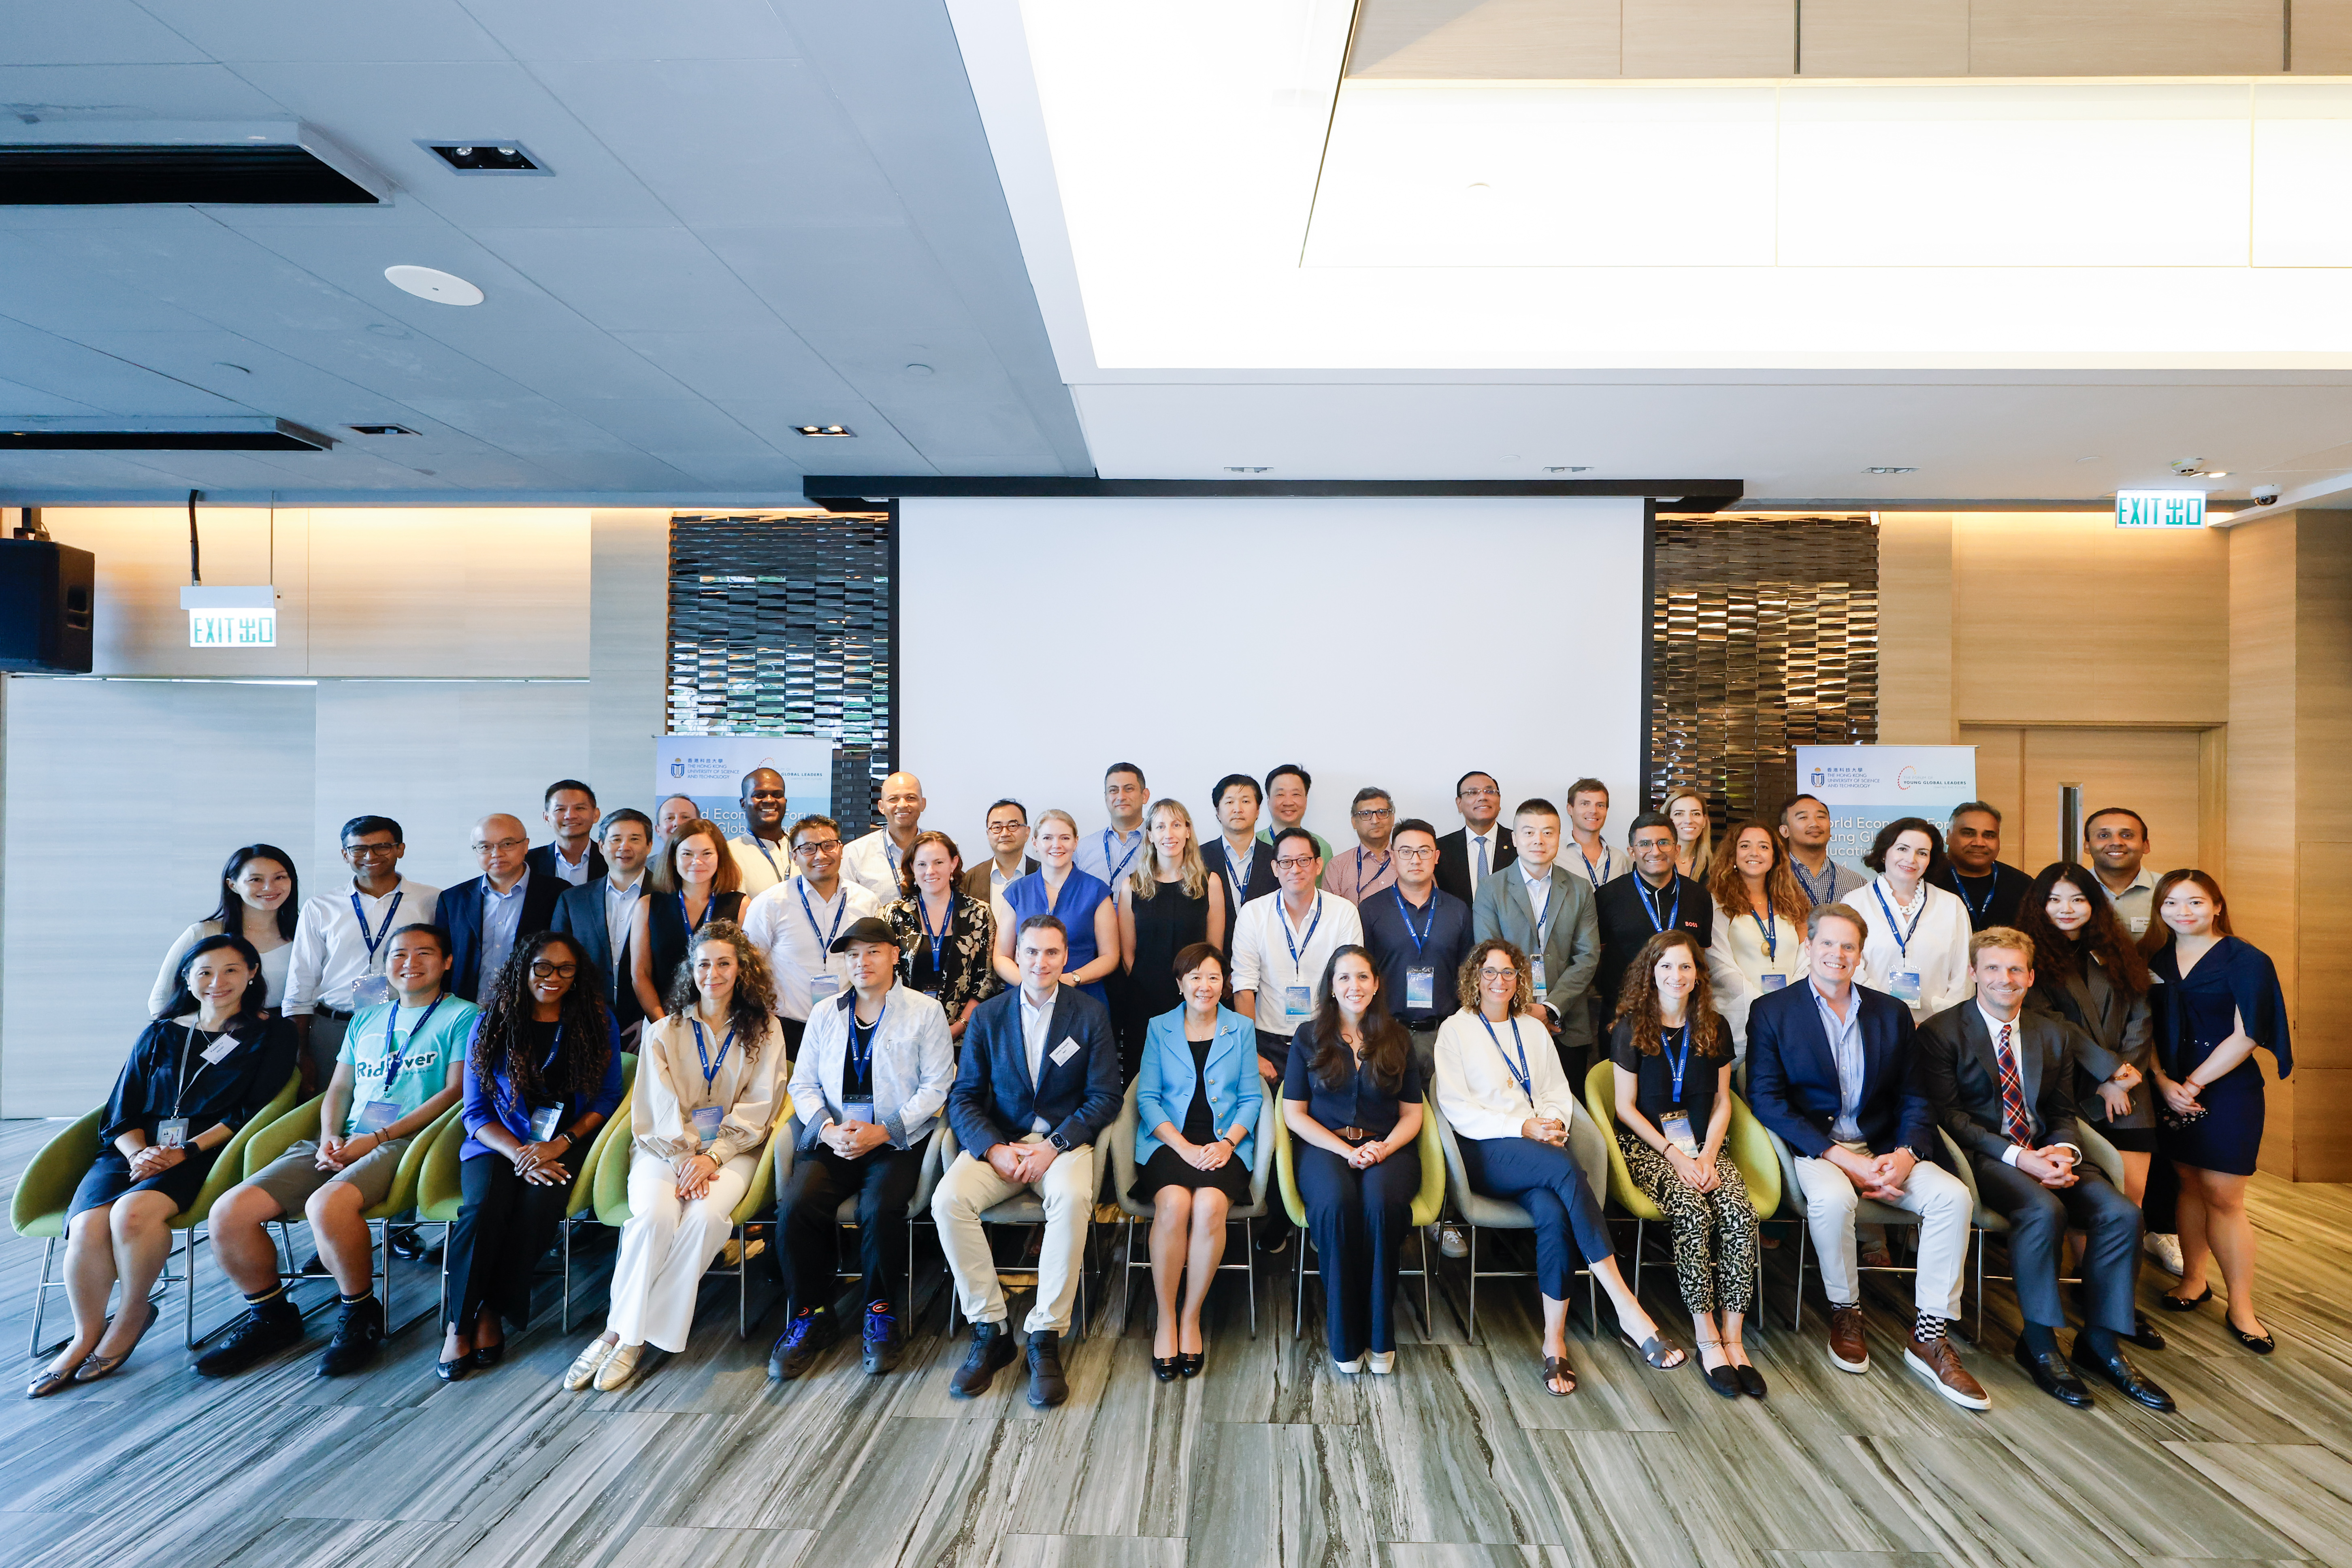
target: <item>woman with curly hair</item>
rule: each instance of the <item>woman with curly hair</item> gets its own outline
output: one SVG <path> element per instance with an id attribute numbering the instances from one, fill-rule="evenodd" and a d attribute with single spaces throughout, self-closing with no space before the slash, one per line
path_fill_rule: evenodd
<path id="1" fill-rule="evenodd" d="M 1705 955 L 1688 931 L 1670 929 L 1651 938 L 1628 970 L 1611 1038 L 1618 1142 L 1633 1185 L 1666 1215 L 1683 1300 L 1692 1315 L 1704 1372 L 1712 1389 L 1727 1397 L 1765 1395 L 1765 1380 L 1749 1363 L 1741 1342 L 1743 1318 L 1754 1300 L 1758 1254 L 1758 1220 L 1739 1171 L 1722 1151 L 1731 1124 L 1733 1058 L 1728 1029 L 1715 1010 Z"/>
<path id="2" fill-rule="evenodd" d="M 2143 1199 L 2157 1144 L 2150 974 L 2147 963 L 2095 874 L 2085 867 L 2057 861 L 2041 870 L 2021 900 L 2016 927 L 2032 940 L 2035 977 L 2026 1005 L 2070 1021 L 2138 1072 L 2142 1082 L 2128 1089 L 2083 1075 L 2078 1086 L 2081 1112 L 2117 1151 L 2125 1169 L 2124 1193 L 2137 1206 Z"/>
<path id="3" fill-rule="evenodd" d="M 630 1381 L 647 1342 L 674 1354 L 685 1348 L 700 1279 L 730 1236 L 733 1211 L 753 1181 L 779 1107 L 784 1056 L 772 979 L 763 956 L 733 921 L 721 920 L 697 931 L 672 984 L 665 1017 L 645 1027 L 632 1106 L 628 1200 L 631 1215 L 622 1229 L 613 1279 L 607 1330 L 581 1353 L 562 1380 L 566 1390 L 614 1391 Z"/>
<path id="4" fill-rule="evenodd" d="M 576 1173 L 595 1130 L 618 1107 L 624 1085 L 616 1025 L 582 952 L 569 936 L 545 931 L 520 942 L 488 988 L 469 1042 L 461 1115 L 467 1136 L 459 1151 L 463 1204 L 447 1244 L 446 1337 L 436 1371 L 446 1382 L 497 1364 L 504 1354 L 503 1325 L 528 1326 L 532 1268 L 551 1243 L 564 1215 Z"/>

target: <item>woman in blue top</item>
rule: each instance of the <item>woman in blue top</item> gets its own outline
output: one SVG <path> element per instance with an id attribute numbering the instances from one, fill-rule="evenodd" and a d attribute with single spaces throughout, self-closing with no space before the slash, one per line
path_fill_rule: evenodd
<path id="1" fill-rule="evenodd" d="M 1154 1208 L 1150 1256 L 1159 1308 L 1152 1360 L 1155 1375 L 1163 1382 L 1199 1374 L 1204 1357 L 1199 1314 L 1225 1248 L 1227 1212 L 1250 1199 L 1255 1132 L 1263 1103 L 1253 1023 L 1219 1005 L 1226 973 L 1217 943 L 1190 943 L 1175 955 L 1172 966 L 1184 1005 L 1150 1020 L 1137 1081 L 1137 1157 L 1140 1169 L 1129 1196 Z M 1178 1284 L 1189 1272 L 1189 1284 L 1178 1310 Z"/>
<path id="2" fill-rule="evenodd" d="M 997 910 L 993 963 L 998 976 L 1008 988 L 1021 984 L 1021 973 L 1013 956 L 1013 942 L 1022 921 L 1039 915 L 1055 915 L 1066 928 L 1069 952 L 1062 982 L 1078 985 L 1096 999 L 1108 1005 L 1103 980 L 1119 966 L 1120 946 L 1116 901 L 1108 884 L 1071 864 L 1079 837 L 1074 817 L 1057 808 L 1042 812 L 1029 847 L 1042 865 L 1039 870 L 1006 883 L 1001 897 L 1005 909 Z"/>
<path id="3" fill-rule="evenodd" d="M 2275 1343 L 2254 1310 L 2255 1236 L 2244 1206 L 2245 1187 L 2255 1167 L 2264 1123 L 2264 1087 L 2252 1050 L 2269 1048 L 2283 1080 L 2293 1069 L 2287 1012 L 2273 964 L 2263 952 L 2231 934 L 2225 900 L 2213 879 L 2199 869 L 2167 872 L 2152 891 L 2154 919 L 2143 942 L 2152 978 L 2159 1150 L 2180 1175 L 2177 1217 L 2184 1263 L 2181 1283 L 2161 1300 L 2172 1310 L 2189 1311 L 2213 1297 L 2205 1277 L 2208 1254 L 2219 1263 L 2228 1292 L 2227 1323 L 2238 1342 L 2255 1353 L 2270 1354 Z"/>
<path id="4" fill-rule="evenodd" d="M 446 1382 L 498 1363 L 504 1351 L 501 1321 L 519 1329 L 529 1325 L 531 1271 L 553 1241 L 595 1129 L 617 1108 L 624 1089 L 615 1020 L 590 977 L 585 956 L 566 935 L 546 931 L 520 944 L 487 992 L 471 1037 L 465 1075 L 460 1173 L 463 1205 L 447 1243 L 446 1336 L 436 1371 Z"/>

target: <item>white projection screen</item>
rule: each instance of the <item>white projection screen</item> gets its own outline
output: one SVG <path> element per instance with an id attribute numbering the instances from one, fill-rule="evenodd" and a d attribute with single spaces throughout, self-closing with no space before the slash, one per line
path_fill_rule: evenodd
<path id="1" fill-rule="evenodd" d="M 1101 775 L 1115 760 L 1140 765 L 1154 798 L 1177 795 L 1210 837 L 1209 793 L 1218 778 L 1295 762 L 1315 779 L 1307 823 L 1336 846 L 1352 845 L 1349 805 L 1360 785 L 1391 790 L 1402 814 L 1454 827 L 1454 782 L 1472 768 L 1494 773 L 1508 806 L 1537 794 L 1559 803 L 1571 780 L 1591 773 L 1611 785 L 1619 837 L 1638 794 L 1642 658 L 1646 632 L 1640 499 L 953 499 L 900 502 L 900 762 L 923 780 L 927 824 L 951 834 L 971 867 L 985 859 L 984 812 L 1000 796 L 1070 811 L 1085 831 L 1102 826 Z"/>

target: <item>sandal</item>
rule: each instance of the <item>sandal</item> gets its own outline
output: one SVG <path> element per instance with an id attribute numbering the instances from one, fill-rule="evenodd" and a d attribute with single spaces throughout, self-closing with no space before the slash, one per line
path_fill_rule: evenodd
<path id="1" fill-rule="evenodd" d="M 1680 1348 L 1660 1332 L 1654 1332 L 1648 1338 L 1638 1342 L 1622 1327 L 1617 1330 L 1617 1336 L 1626 1347 L 1633 1348 L 1653 1369 L 1664 1370 L 1680 1365 L 1685 1358 Z"/>
<path id="2" fill-rule="evenodd" d="M 1547 1356 L 1542 1359 L 1542 1384 L 1546 1392 L 1556 1397 L 1565 1397 L 1573 1393 L 1577 1384 L 1576 1373 L 1566 1357 L 1554 1357 Z M 1554 1379 L 1564 1381 L 1568 1386 L 1564 1389 L 1552 1387 Z"/>
<path id="3" fill-rule="evenodd" d="M 134 1339 L 131 1349 L 113 1356 L 101 1356 L 94 1353 L 84 1360 L 72 1373 L 72 1381 L 78 1384 L 92 1383 L 112 1374 L 126 1362 L 146 1332 L 152 1328 L 160 1315 L 160 1310 L 154 1300 L 146 1300 L 147 1318 Z"/>

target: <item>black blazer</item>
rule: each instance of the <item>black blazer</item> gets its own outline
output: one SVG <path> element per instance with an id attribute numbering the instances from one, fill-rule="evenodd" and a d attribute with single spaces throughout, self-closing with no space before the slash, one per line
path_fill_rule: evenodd
<path id="1" fill-rule="evenodd" d="M 528 849 L 526 857 L 527 864 L 533 873 L 561 883 L 564 880 L 558 873 L 556 864 L 556 847 L 552 842 Z M 599 847 L 592 838 L 587 864 L 591 881 L 604 878 L 608 872 L 608 865 Z"/>
<path id="2" fill-rule="evenodd" d="M 1107 1007 L 1076 986 L 1062 985 L 1051 1006 L 1038 1082 L 1030 1080 L 1016 985 L 978 1005 L 965 1031 L 957 1077 L 947 1099 L 946 1114 L 961 1147 L 981 1160 L 998 1142 L 1014 1142 L 1027 1135 L 1033 1120 L 1043 1118 L 1049 1125 L 1048 1140 L 1064 1150 L 1092 1144 L 1120 1111 L 1123 1099 L 1118 1052 Z M 1080 1047 L 1057 1064 L 1054 1054 L 1069 1039 Z"/>
<path id="3" fill-rule="evenodd" d="M 550 929 L 575 939 L 600 974 L 608 1004 L 613 1007 L 618 1026 L 624 1027 L 643 1018 L 643 1009 L 635 991 L 627 936 L 617 952 L 612 948 L 605 915 L 607 879 L 603 874 L 581 887 L 564 887 L 559 896 Z M 637 896 L 643 898 L 646 885 L 642 877 L 637 885 Z"/>
<path id="4" fill-rule="evenodd" d="M 1437 838 L 1436 886 L 1468 904 L 1474 897 L 1467 828 L 1462 828 Z M 1492 835 L 1496 840 L 1490 875 L 1514 864 L 1517 857 L 1508 830 L 1498 819 Z"/>
<path id="5" fill-rule="evenodd" d="M 1596 890 L 1596 912 L 1602 947 L 1593 989 L 1612 1017 L 1624 972 L 1656 931 L 1643 900 L 1650 890 L 1636 873 L 1615 879 Z M 1680 897 L 1675 924 L 1694 936 L 1703 952 L 1712 944 L 1712 900 L 1696 881 L 1677 875 L 1675 879 Z M 1660 889 L 1660 895 L 1671 912 L 1677 894 Z"/>
<path id="6" fill-rule="evenodd" d="M 1819 1159 L 1833 1142 L 1831 1135 L 1842 1099 L 1835 1061 L 1810 982 L 1801 981 L 1753 1000 L 1748 1015 L 1748 1100 L 1755 1117 L 1799 1153 Z M 1864 1072 L 1856 1120 L 1865 1142 L 1877 1154 L 1906 1146 L 1921 1161 L 1942 1162 L 1910 1008 L 1885 994 L 1857 984 L 1851 991 L 1860 1000 Z"/>
<path id="7" fill-rule="evenodd" d="M 2004 1132 L 2000 1075 L 1992 1036 L 1973 997 L 1932 1016 L 1919 1026 L 1917 1037 L 1927 1092 L 1937 1120 L 1960 1147 L 1978 1157 L 1999 1163 L 2011 1142 Z M 2077 1066 L 2100 1081 L 2112 1075 L 2121 1060 L 2076 1027 L 2046 1014 L 2021 1010 L 2012 1039 L 2031 1130 L 2028 1145 L 2036 1148 L 2053 1142 L 2079 1143 L 2075 1094 Z"/>
<path id="8" fill-rule="evenodd" d="M 478 1003 L 486 977 L 481 973 L 483 902 L 486 879 L 478 876 L 441 892 L 436 907 L 437 921 L 450 933 L 454 960 L 447 982 L 447 990 L 466 1000 Z M 527 868 L 521 912 L 516 933 L 516 945 L 552 927 L 560 893 L 568 889 L 562 880 Z"/>

